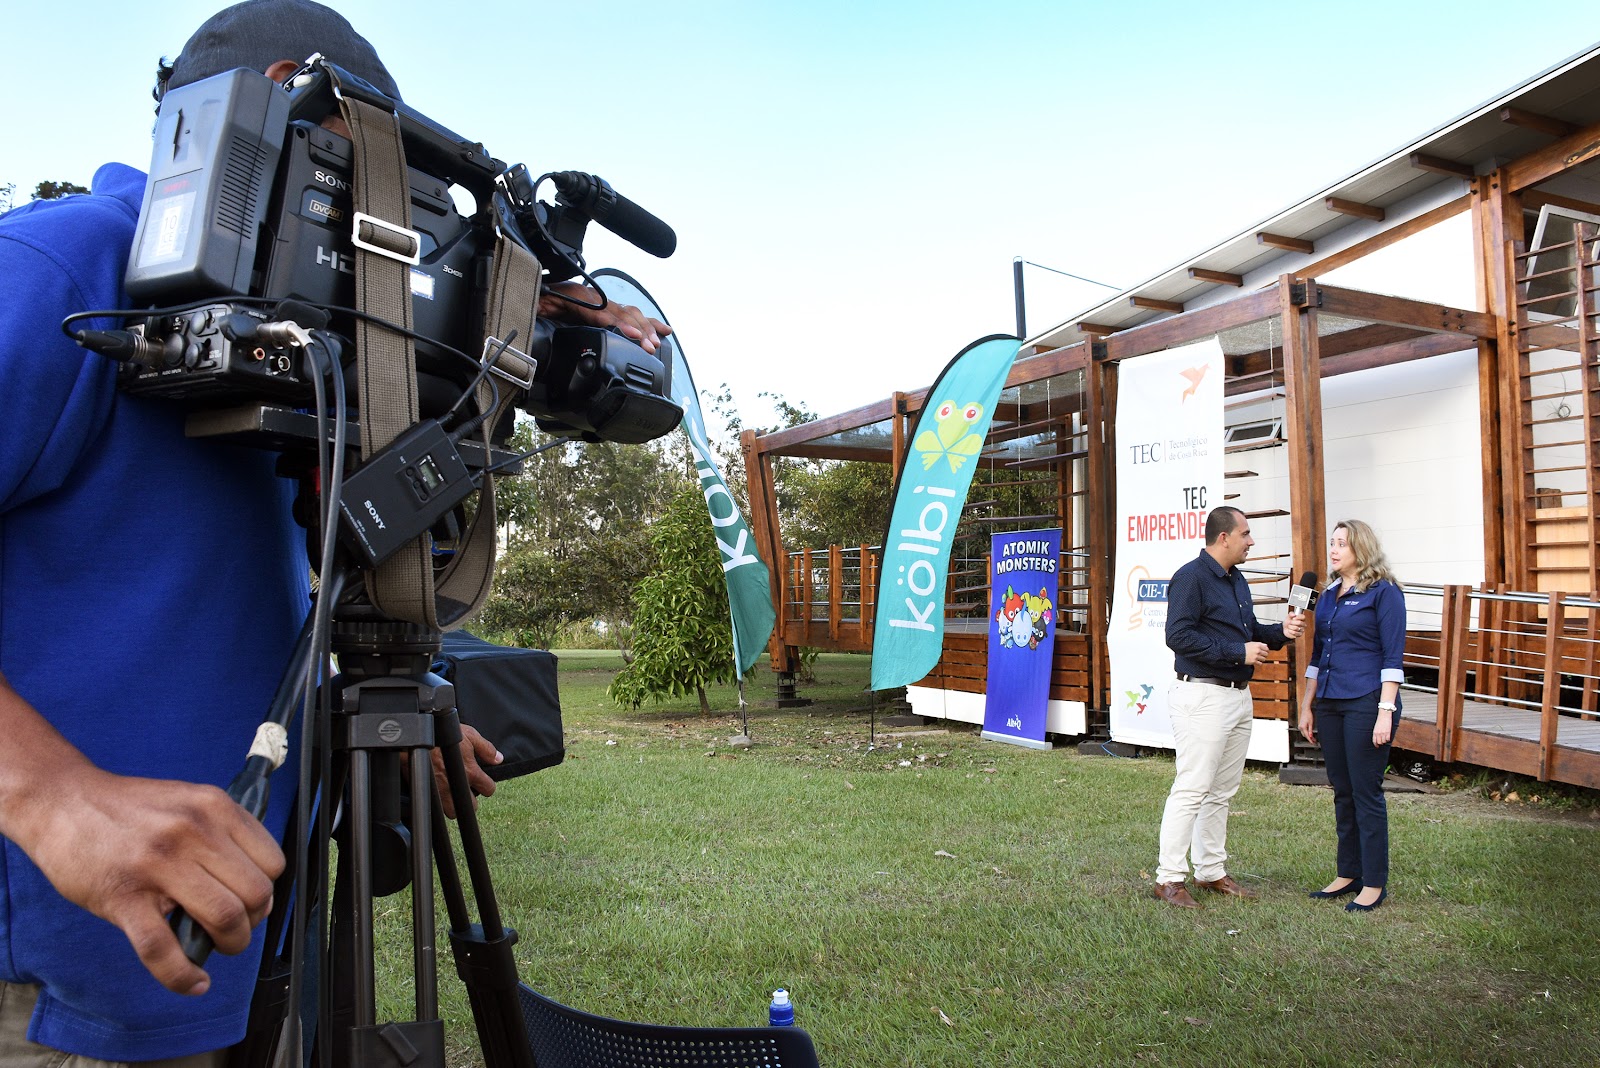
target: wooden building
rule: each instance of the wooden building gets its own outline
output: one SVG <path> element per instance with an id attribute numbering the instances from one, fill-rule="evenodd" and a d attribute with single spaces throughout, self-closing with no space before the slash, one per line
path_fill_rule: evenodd
<path id="1" fill-rule="evenodd" d="M 1227 497 L 1250 515 L 1259 543 L 1249 565 L 1263 616 L 1283 602 L 1291 571 L 1323 568 L 1330 520 L 1362 517 L 1377 526 L 1409 594 L 1408 685 L 1397 745 L 1425 756 L 1600 787 L 1600 724 L 1597 720 L 1600 400 L 1600 45 L 1476 108 L 1285 210 L 1024 343 L 999 404 L 955 543 L 943 660 L 921 687 L 953 693 L 983 692 L 988 608 L 985 551 L 991 531 L 1062 526 L 1061 609 L 1051 698 L 1084 712 L 1081 728 L 1052 713 L 1051 731 L 1092 734 L 1105 718 L 1119 364 L 1178 345 L 1216 336 L 1226 356 Z M 899 464 L 926 388 L 784 431 L 744 437 L 754 531 L 772 568 L 779 619 L 771 650 L 781 680 L 799 648 L 871 651 L 877 547 L 786 545 L 774 501 L 773 462 L 782 456 Z M 1257 714 L 1291 718 L 1301 649 L 1290 648 L 1257 673 Z"/>

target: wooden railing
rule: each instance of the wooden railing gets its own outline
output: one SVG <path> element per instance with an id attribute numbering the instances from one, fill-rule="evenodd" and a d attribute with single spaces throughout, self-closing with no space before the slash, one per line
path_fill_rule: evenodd
<path id="1" fill-rule="evenodd" d="M 1458 586 L 1408 588 L 1407 696 L 1414 694 L 1424 709 L 1431 698 L 1436 712 L 1430 725 L 1424 715 L 1402 716 L 1398 746 L 1430 753 L 1439 761 L 1469 763 L 1546 779 L 1600 787 L 1600 601 L 1560 593 L 1533 594 Z"/>
<path id="2" fill-rule="evenodd" d="M 789 552 L 782 584 L 783 600 L 779 635 L 786 644 L 843 651 L 866 651 L 871 649 L 881 551 L 878 546 L 833 546 L 822 549 L 803 549 Z M 946 581 L 945 618 L 984 621 L 988 613 L 990 560 L 986 557 L 952 559 Z M 1088 631 L 1088 562 L 1084 553 L 1062 552 L 1058 599 L 1058 630 L 1069 632 Z"/>
<path id="3" fill-rule="evenodd" d="M 880 551 L 876 546 L 845 547 L 836 545 L 822 550 L 800 550 L 789 553 L 782 586 L 783 600 L 779 633 L 785 643 L 798 646 L 846 651 L 870 651 Z"/>

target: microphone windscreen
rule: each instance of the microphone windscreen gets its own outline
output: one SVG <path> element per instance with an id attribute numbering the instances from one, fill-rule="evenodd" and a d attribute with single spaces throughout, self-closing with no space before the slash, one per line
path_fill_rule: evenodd
<path id="1" fill-rule="evenodd" d="M 1317 583 L 1317 574 L 1311 571 L 1305 571 L 1299 578 L 1298 585 L 1310 588 L 1314 588 Z"/>

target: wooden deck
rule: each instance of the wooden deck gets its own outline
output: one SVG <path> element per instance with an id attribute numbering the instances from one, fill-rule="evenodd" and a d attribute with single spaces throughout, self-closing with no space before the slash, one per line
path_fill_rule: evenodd
<path id="1" fill-rule="evenodd" d="M 1469 763 L 1534 777 L 1540 777 L 1542 710 L 1467 698 L 1463 702 L 1460 725 L 1442 737 L 1438 729 L 1438 696 L 1434 692 L 1404 688 L 1401 695 L 1402 715 L 1395 742 L 1399 748 L 1430 754 L 1443 761 Z M 1600 789 L 1600 720 L 1563 715 L 1558 718 L 1554 741 L 1549 746 L 1549 779 Z"/>

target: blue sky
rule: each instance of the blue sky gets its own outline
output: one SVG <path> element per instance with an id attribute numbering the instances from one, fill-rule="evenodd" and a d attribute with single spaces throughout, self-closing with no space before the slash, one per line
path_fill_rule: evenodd
<path id="1" fill-rule="evenodd" d="M 1014 256 L 1115 285 L 1132 285 L 1306 196 L 1600 39 L 1600 5 L 1550 0 L 1519 21 L 1514 4 L 1348 2 L 1331 8 L 1276 4 L 880 3 L 537 3 L 334 0 L 379 49 L 412 107 L 533 171 L 589 169 L 676 227 L 680 252 L 661 262 L 591 229 L 589 262 L 632 272 L 672 317 L 701 388 L 730 383 L 748 421 L 769 419 L 762 390 L 828 414 L 927 384 L 953 353 L 980 335 L 1014 329 L 1011 266 Z M 8 81 L 0 178 L 25 196 L 40 179 L 88 181 L 99 161 L 148 164 L 151 76 L 158 56 L 174 54 L 216 1 L 173 0 L 156 7 L 88 0 L 60 10 L 31 4 L 8 15 Z M 1091 305 L 1110 292 L 1028 267 L 1028 326 L 1040 330 Z"/>

